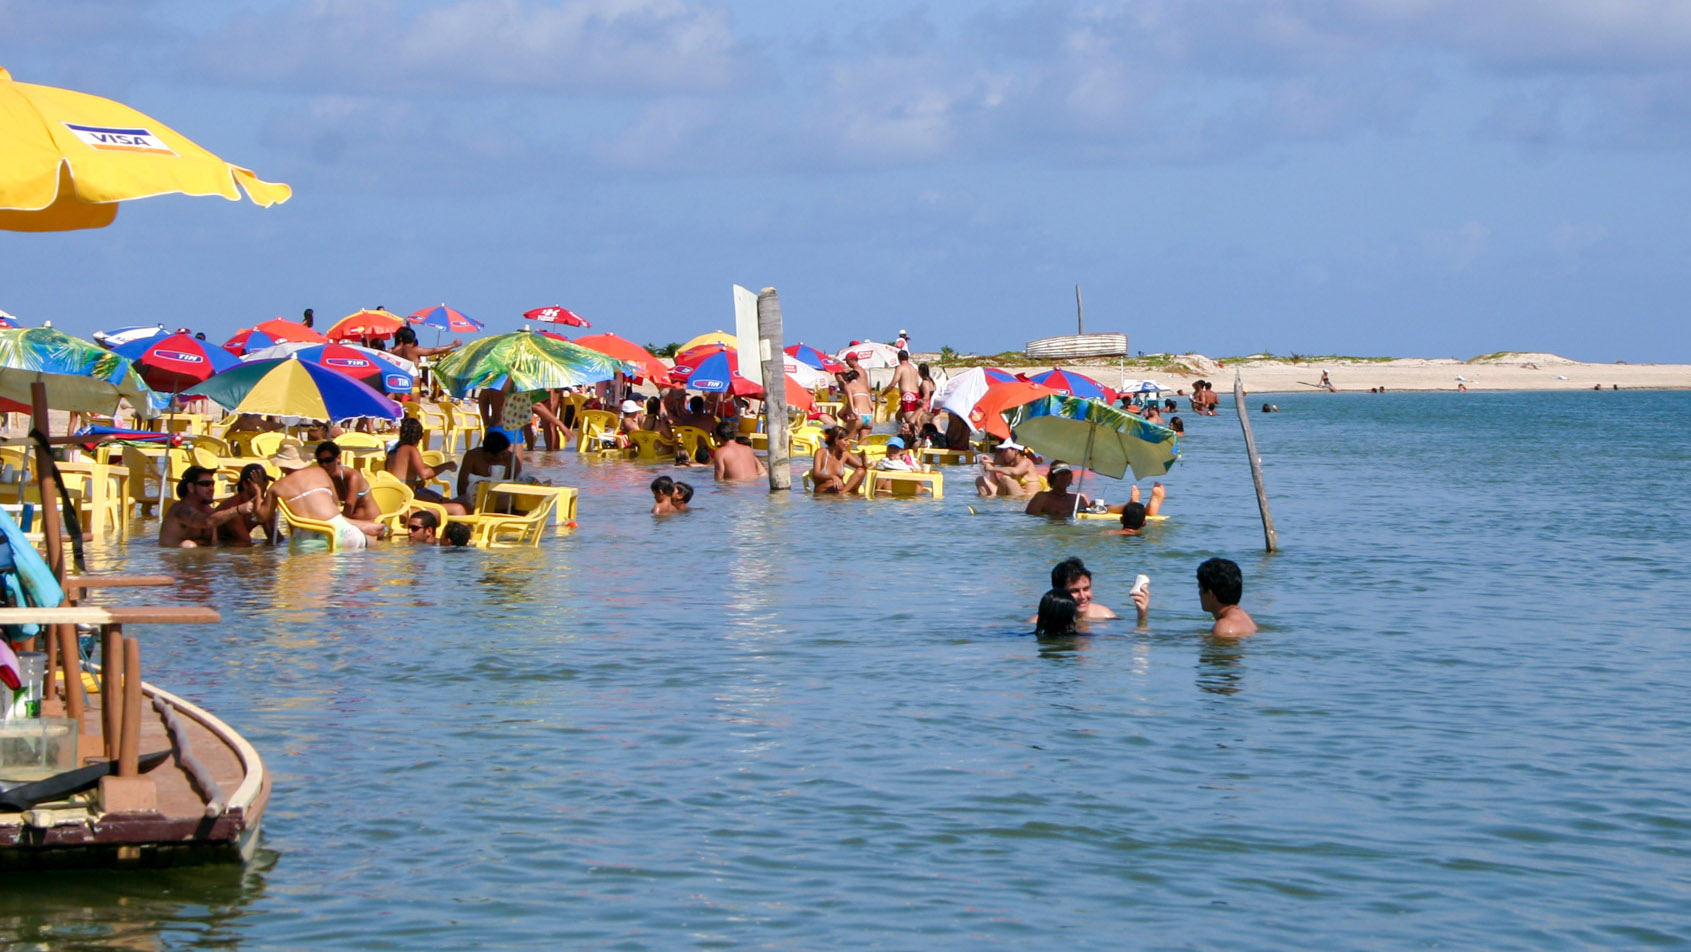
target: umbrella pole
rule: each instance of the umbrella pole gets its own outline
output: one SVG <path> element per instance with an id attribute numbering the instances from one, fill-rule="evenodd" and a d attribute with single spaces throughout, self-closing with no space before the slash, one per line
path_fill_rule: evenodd
<path id="1" fill-rule="evenodd" d="M 1087 444 L 1082 463 L 1079 481 L 1083 483 L 1085 473 L 1089 468 L 1091 454 L 1096 430 L 1095 426 L 1089 426 Z M 1074 504 L 1071 519 L 1077 518 L 1081 495 L 1078 485 L 1074 491 Z"/>
<path id="2" fill-rule="evenodd" d="M 1265 534 L 1266 551 L 1271 553 L 1277 551 L 1277 537 L 1266 494 L 1261 465 L 1245 403 L 1241 371 L 1236 369 L 1234 391 L 1236 407 L 1244 437 L 1254 485 Z"/>

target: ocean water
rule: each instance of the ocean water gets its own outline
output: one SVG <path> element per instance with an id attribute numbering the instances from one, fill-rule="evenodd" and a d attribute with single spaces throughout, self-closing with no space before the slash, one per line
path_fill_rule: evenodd
<path id="1" fill-rule="evenodd" d="M 606 949 L 1355 948 L 1605 949 L 1691 946 L 1691 621 L 1690 393 L 1276 394 L 1284 413 L 1252 416 L 1282 551 L 1267 556 L 1236 417 L 1186 418 L 1185 458 L 1166 478 L 1169 520 L 1141 539 L 1024 516 L 1012 502 L 974 499 L 967 469 L 951 469 L 945 500 L 837 500 L 716 486 L 698 469 L 696 512 L 655 521 L 644 484 L 667 468 L 542 456 L 537 470 L 582 490 L 579 530 L 529 551 L 417 551 L 398 544 L 351 556 L 161 551 L 146 542 L 94 551 L 97 569 L 178 574 L 179 588 L 133 595 L 218 606 L 221 627 L 140 629 L 146 677 L 214 710 L 256 744 L 276 780 L 259 861 L 253 867 L 15 877 L 0 890 L 0 946 L 9 949 Z M 1076 641 L 1040 643 L 1025 632 L 1052 563 L 1071 554 L 1088 561 L 1099 601 L 1125 611 L 1134 574 L 1152 577 L 1151 625 L 1115 621 Z M 1212 554 L 1238 560 L 1260 634 L 1235 643 L 1208 639 L 1192 571 Z M 1085 488 L 1124 502 L 1126 484 L 1101 479 Z"/>

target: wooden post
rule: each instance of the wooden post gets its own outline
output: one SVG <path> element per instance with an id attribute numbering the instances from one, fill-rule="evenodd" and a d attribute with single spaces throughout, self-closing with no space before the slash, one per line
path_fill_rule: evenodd
<path id="1" fill-rule="evenodd" d="M 776 288 L 766 287 L 759 292 L 757 303 L 759 346 L 764 388 L 768 455 L 768 481 L 771 492 L 791 489 L 790 438 L 785 392 L 782 313 Z"/>
<path id="2" fill-rule="evenodd" d="M 102 627 L 101 682 L 102 730 L 106 760 L 118 759 L 123 712 L 121 703 L 122 687 L 123 657 L 121 627 L 116 625 L 107 625 Z"/>
<path id="3" fill-rule="evenodd" d="M 64 675 L 63 687 L 66 716 L 76 721 L 80 736 L 83 704 L 80 657 L 77 630 L 74 624 L 56 626 L 58 637 L 60 665 Z"/>
<path id="4" fill-rule="evenodd" d="M 1241 370 L 1236 369 L 1234 391 L 1235 402 L 1246 445 L 1247 452 L 1265 534 L 1266 551 L 1271 553 L 1277 551 L 1277 538 L 1265 488 L 1259 455 L 1257 451 L 1245 401 Z"/>
<path id="5" fill-rule="evenodd" d="M 1077 334 L 1084 335 L 1084 311 L 1081 290 L 1081 286 L 1077 283 L 1075 286 L 1075 292 L 1077 307 Z"/>
<path id="6" fill-rule="evenodd" d="M 47 561 L 62 585 L 65 578 L 57 481 L 53 475 L 52 461 L 47 449 L 37 444 L 36 451 L 36 473 L 42 504 L 42 528 L 47 550 Z M 38 380 L 31 383 L 32 413 L 32 425 L 37 431 L 50 436 L 46 384 Z"/>
<path id="7" fill-rule="evenodd" d="M 123 648 L 123 658 L 122 725 L 117 774 L 121 777 L 134 777 L 139 775 L 138 763 L 141 727 L 142 687 L 140 672 L 140 653 L 138 639 L 125 636 L 122 640 Z M 118 701 L 114 698 L 105 698 L 105 703 L 112 704 Z"/>

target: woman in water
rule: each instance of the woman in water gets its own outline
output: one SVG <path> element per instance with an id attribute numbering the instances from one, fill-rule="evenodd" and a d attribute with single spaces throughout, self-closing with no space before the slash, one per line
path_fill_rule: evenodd
<path id="1" fill-rule="evenodd" d="M 1078 611 L 1076 602 L 1067 592 L 1053 589 L 1044 594 L 1040 603 L 1036 620 L 1035 635 L 1040 638 L 1070 637 L 1078 634 L 1076 623 Z"/>

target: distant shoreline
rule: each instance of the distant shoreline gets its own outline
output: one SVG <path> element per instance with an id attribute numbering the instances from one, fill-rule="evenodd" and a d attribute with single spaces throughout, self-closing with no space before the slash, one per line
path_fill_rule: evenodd
<path id="1" fill-rule="evenodd" d="M 1449 358 L 1354 359 L 1350 358 L 1251 358 L 1217 361 L 1199 354 L 1159 355 L 1115 360 L 1096 358 L 1062 363 L 1111 387 L 1150 378 L 1166 387 L 1190 391 L 1193 380 L 1209 380 L 1222 393 L 1232 392 L 1235 370 L 1241 371 L 1246 391 L 1257 393 L 1322 392 L 1320 377 L 1325 370 L 1339 392 L 1367 392 L 1384 386 L 1386 392 L 1482 391 L 1632 389 L 1666 390 L 1691 389 L 1691 364 L 1584 363 L 1545 353 L 1508 353 L 1465 361 Z M 943 366 L 948 372 L 989 362 L 990 358 L 962 354 L 953 362 L 941 361 L 939 353 L 913 354 L 911 359 Z M 1053 364 L 1022 361 L 991 365 L 1032 373 L 1048 370 Z"/>

